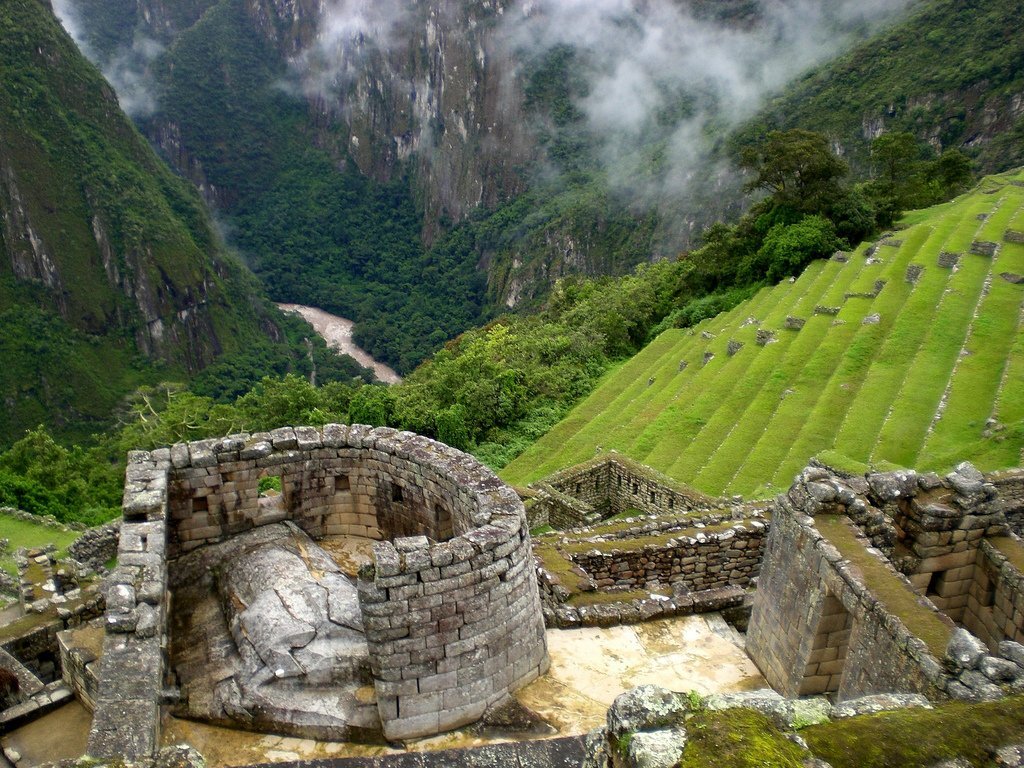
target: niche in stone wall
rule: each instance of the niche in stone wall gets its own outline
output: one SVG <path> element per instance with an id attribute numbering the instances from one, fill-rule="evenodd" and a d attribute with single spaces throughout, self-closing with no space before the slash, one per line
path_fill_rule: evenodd
<path id="1" fill-rule="evenodd" d="M 436 541 L 446 541 L 451 539 L 454 535 L 452 516 L 449 510 L 441 504 L 437 504 L 434 508 L 436 523 Z"/>
<path id="2" fill-rule="evenodd" d="M 811 650 L 799 690 L 799 695 L 835 694 L 839 690 L 845 665 L 850 636 L 853 626 L 853 617 L 832 594 L 828 593 L 825 598 Z"/>

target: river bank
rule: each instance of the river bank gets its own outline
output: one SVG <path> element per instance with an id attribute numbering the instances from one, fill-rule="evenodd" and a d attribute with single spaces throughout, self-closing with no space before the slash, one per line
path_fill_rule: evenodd
<path id="1" fill-rule="evenodd" d="M 377 379 L 385 383 L 392 384 L 400 382 L 401 378 L 392 368 L 376 360 L 352 341 L 352 329 L 354 322 L 348 319 L 328 313 L 318 308 L 296 304 L 278 303 L 277 305 L 282 311 L 296 313 L 303 317 L 324 339 L 328 346 L 352 357 L 361 365 L 372 370 Z"/>

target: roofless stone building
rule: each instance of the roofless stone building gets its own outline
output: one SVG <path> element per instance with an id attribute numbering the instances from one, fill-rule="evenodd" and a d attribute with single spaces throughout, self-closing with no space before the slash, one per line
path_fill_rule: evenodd
<path id="1" fill-rule="evenodd" d="M 518 495 L 472 457 L 427 438 L 386 428 L 329 425 L 201 441 L 130 455 L 117 566 L 108 589 L 106 630 L 89 752 L 94 757 L 141 757 L 153 754 L 159 744 L 160 705 L 171 704 L 182 714 L 234 725 L 323 738 L 407 738 L 432 734 L 475 721 L 490 707 L 544 672 L 549 662 L 526 515 Z M 372 560 L 351 579 L 323 547 L 334 535 L 372 539 Z M 277 498 L 260 495 L 261 482 L 281 487 Z"/>

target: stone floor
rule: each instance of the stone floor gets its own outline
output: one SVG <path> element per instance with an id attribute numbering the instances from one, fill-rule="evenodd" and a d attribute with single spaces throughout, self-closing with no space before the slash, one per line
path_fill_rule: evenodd
<path id="1" fill-rule="evenodd" d="M 88 732 L 92 719 L 91 712 L 75 700 L 35 721 L 3 736 L 2 743 L 4 750 L 16 752 L 20 758 L 15 764 L 20 768 L 57 760 L 75 758 L 82 754 L 86 747 Z"/>
<path id="2" fill-rule="evenodd" d="M 579 734 L 603 723 L 608 706 L 621 691 L 650 682 L 679 691 L 695 690 L 701 693 L 747 690 L 767 685 L 735 641 L 739 639 L 717 614 L 660 620 L 636 626 L 548 631 L 548 640 L 552 663 L 550 672 L 521 691 L 519 700 L 549 721 L 561 735 Z M 382 755 L 396 752 L 386 747 L 336 743 L 249 733 L 173 719 L 166 725 L 165 743 L 188 741 L 203 753 L 210 768 L 259 762 L 282 762 L 333 757 Z M 409 743 L 410 752 L 482 745 L 501 740 L 481 736 L 471 728 Z"/>

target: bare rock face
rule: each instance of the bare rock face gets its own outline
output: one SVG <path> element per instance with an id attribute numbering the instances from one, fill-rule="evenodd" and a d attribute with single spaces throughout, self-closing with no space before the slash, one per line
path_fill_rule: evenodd
<path id="1" fill-rule="evenodd" d="M 218 585 L 226 619 L 242 659 L 245 676 L 240 682 L 244 690 L 274 679 L 303 678 L 309 685 L 357 681 L 368 661 L 355 586 L 338 568 L 328 555 L 311 541 L 293 537 L 244 550 L 225 562 Z"/>

